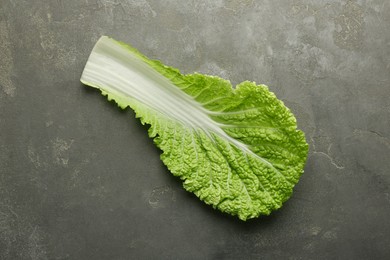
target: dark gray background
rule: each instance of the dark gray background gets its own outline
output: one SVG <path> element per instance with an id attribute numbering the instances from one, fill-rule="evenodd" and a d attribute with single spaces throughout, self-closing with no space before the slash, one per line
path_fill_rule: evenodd
<path id="1" fill-rule="evenodd" d="M 0 0 L 0 259 L 306 259 L 390 259 L 390 139 L 390 0 L 341 1 L 301 0 L 256 1 L 252 0 L 181 1 L 133 0 Z M 304 174 L 293 195 L 283 208 L 270 216 L 244 222 L 216 211 L 182 189 L 180 181 L 171 176 L 159 159 L 159 151 L 147 136 L 146 130 L 129 110 L 121 111 L 97 92 L 80 84 L 79 79 L 93 45 L 101 35 L 108 35 L 131 44 L 147 55 L 179 68 L 185 73 L 198 72 L 222 76 L 236 84 L 246 79 L 266 84 L 296 113 L 299 127 L 305 131 L 311 148 Z"/>

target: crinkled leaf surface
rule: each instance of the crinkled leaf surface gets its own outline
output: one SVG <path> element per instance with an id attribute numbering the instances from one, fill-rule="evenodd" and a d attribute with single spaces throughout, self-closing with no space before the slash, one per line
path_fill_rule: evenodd
<path id="1" fill-rule="evenodd" d="M 302 173 L 309 149 L 302 132 L 296 129 L 296 119 L 290 111 L 265 85 L 257 85 L 252 82 L 245 81 L 233 88 L 229 81 L 217 77 L 199 74 L 182 75 L 178 70 L 164 65 L 158 61 L 149 59 L 130 46 L 103 36 L 95 46 L 86 65 L 81 80 L 84 84 L 100 89 L 103 95 L 107 95 L 109 100 L 114 100 L 122 108 L 131 107 L 143 124 L 150 125 L 148 134 L 162 151 L 161 159 L 171 172 L 182 179 L 184 188 L 192 192 L 206 203 L 222 211 L 235 215 L 244 220 L 262 215 L 268 215 L 272 211 L 279 208 L 291 195 L 293 188 Z"/>

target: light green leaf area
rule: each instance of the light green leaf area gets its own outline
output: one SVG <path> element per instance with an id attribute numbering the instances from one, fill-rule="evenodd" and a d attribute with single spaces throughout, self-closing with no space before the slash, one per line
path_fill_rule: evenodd
<path id="1" fill-rule="evenodd" d="M 130 46 L 103 36 L 95 46 L 86 65 L 81 80 L 85 84 L 99 89 L 110 100 L 114 100 L 122 108 L 131 107 L 142 123 L 150 125 L 148 134 L 162 151 L 161 158 L 172 174 L 181 178 L 185 189 L 193 193 L 206 203 L 221 211 L 237 216 L 243 220 L 269 214 L 280 207 L 290 196 L 303 171 L 309 148 L 302 131 L 297 130 L 296 119 L 288 108 L 264 85 L 257 85 L 253 82 L 245 81 L 233 88 L 229 81 L 213 76 L 198 74 L 183 75 L 176 69 L 164 65 L 158 61 L 149 59 Z"/>

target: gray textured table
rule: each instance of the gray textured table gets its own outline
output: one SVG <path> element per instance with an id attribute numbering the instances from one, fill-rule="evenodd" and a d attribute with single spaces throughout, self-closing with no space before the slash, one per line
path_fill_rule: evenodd
<path id="1" fill-rule="evenodd" d="M 390 259 L 390 139 L 390 2 L 386 0 L 332 1 L 309 0 L 281 1 L 224 0 L 218 1 L 77 0 L 0 0 L 0 259 L 315 259 Z M 270 216 L 246 222 L 222 214 L 203 204 L 193 195 L 184 191 L 180 182 L 169 173 L 159 159 L 159 151 L 147 136 L 146 130 L 129 110 L 121 111 L 97 92 L 81 85 L 79 78 L 94 42 L 102 35 L 108 35 L 131 44 L 152 58 L 156 58 L 187 73 L 197 71 L 230 79 L 234 85 L 246 79 L 266 84 L 296 113 L 299 127 L 305 131 L 311 148 L 305 172 L 292 197 L 283 208 Z"/>

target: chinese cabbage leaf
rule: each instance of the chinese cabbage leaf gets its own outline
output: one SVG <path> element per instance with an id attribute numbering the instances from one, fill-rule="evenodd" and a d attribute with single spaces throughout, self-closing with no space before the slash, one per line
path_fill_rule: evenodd
<path id="1" fill-rule="evenodd" d="M 296 129 L 296 119 L 290 111 L 265 85 L 257 85 L 253 82 L 245 81 L 232 88 L 229 81 L 213 76 L 194 74 L 183 75 L 177 69 L 166 66 L 158 61 L 149 59 L 130 46 L 107 37 L 102 37 L 96 44 L 89 58 L 81 78 L 82 83 L 98 89 L 110 100 L 114 100 L 122 108 L 131 107 L 143 124 L 150 125 L 148 134 L 162 151 L 161 158 L 172 174 L 181 178 L 185 189 L 193 193 L 206 203 L 224 212 L 237 216 L 243 220 L 269 214 L 280 207 L 291 196 L 293 188 L 302 174 L 308 151 L 308 147 L 303 132 Z"/>

